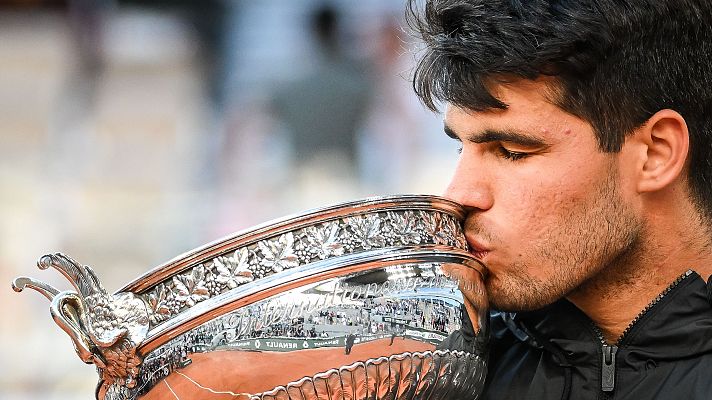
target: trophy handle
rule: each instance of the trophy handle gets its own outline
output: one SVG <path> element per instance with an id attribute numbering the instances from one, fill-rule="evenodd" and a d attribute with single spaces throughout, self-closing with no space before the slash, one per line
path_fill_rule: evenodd
<path id="1" fill-rule="evenodd" d="M 95 364 L 98 368 L 102 387 L 97 390 L 97 394 L 114 384 L 128 388 L 134 388 L 143 359 L 136 351 L 148 334 L 149 316 L 147 304 L 132 293 L 118 293 L 112 296 L 106 291 L 91 268 L 80 264 L 61 253 L 42 256 L 36 265 L 42 270 L 54 268 L 67 278 L 76 291 L 70 290 L 61 292 L 49 284 L 27 277 L 16 278 L 11 285 L 17 293 L 28 287 L 35 290 L 50 300 L 50 313 L 55 321 L 69 336 L 80 359 L 89 364 Z"/>
<path id="2" fill-rule="evenodd" d="M 26 288 L 30 288 L 37 291 L 51 301 L 59 292 L 57 289 L 50 285 L 41 281 L 39 281 L 29 277 L 21 276 L 22 277 L 15 278 L 12 283 L 12 287 L 14 291 L 19 292 L 23 291 Z"/>
<path id="3" fill-rule="evenodd" d="M 50 312 L 57 325 L 65 331 L 70 337 L 73 342 L 75 350 L 82 361 L 88 364 L 94 363 L 100 368 L 106 368 L 105 361 L 96 347 L 92 342 L 87 333 L 87 329 L 82 325 L 81 316 L 86 314 L 81 298 L 74 291 L 65 291 L 55 296 L 50 305 Z"/>
<path id="4" fill-rule="evenodd" d="M 93 270 L 88 266 L 82 265 L 71 258 L 61 253 L 43 255 L 37 262 L 38 269 L 45 270 L 51 267 L 55 269 L 65 276 L 69 282 L 73 285 L 78 293 L 84 298 L 96 295 L 108 295 L 107 291 L 102 286 Z"/>

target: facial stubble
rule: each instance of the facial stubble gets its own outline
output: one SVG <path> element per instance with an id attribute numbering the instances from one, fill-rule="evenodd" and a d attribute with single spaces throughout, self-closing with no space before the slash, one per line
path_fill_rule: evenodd
<path id="1" fill-rule="evenodd" d="M 492 274 L 485 285 L 492 308 L 504 311 L 524 311 L 538 309 L 562 298 L 599 274 L 609 273 L 609 269 L 620 268 L 620 261 L 628 259 L 630 254 L 635 252 L 643 226 L 618 192 L 616 168 L 611 167 L 606 177 L 592 192 L 585 202 L 578 202 L 571 207 L 556 209 L 558 218 L 533 245 L 529 257 L 525 256 Z M 538 269 L 542 278 L 530 274 L 534 269 Z"/>

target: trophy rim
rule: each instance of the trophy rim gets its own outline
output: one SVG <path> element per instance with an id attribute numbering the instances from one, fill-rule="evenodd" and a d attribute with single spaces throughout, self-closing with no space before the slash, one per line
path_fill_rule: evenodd
<path id="1" fill-rule="evenodd" d="M 328 205 L 270 220 L 261 224 L 237 231 L 218 239 L 183 253 L 147 271 L 118 290 L 115 294 L 130 292 L 137 294 L 142 294 L 161 282 L 198 264 L 236 248 L 249 245 L 272 236 L 315 224 L 352 215 L 376 210 L 381 211 L 431 209 L 436 209 L 451 214 L 461 221 L 465 216 L 464 207 L 458 203 L 438 195 L 399 194 L 401 195 L 374 196 L 345 202 L 341 202 Z"/>

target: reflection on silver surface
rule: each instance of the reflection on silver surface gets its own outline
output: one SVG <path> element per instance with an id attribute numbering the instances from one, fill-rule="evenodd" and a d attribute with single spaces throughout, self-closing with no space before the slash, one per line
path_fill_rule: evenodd
<path id="1" fill-rule="evenodd" d="M 83 361 L 97 365 L 101 379 L 96 398 L 111 400 L 176 398 L 181 399 L 418 399 L 477 398 L 486 373 L 487 303 L 482 283 L 483 266 L 469 255 L 460 225 L 463 213 L 457 204 L 430 196 L 402 196 L 362 200 L 314 211 L 258 227 L 197 249 L 149 272 L 115 295 L 107 294 L 90 269 L 62 255 L 47 256 L 40 261 L 40 268 L 54 266 L 68 277 L 77 290 L 62 292 L 30 278 L 17 278 L 15 288 L 32 287 L 52 300 L 52 315 L 73 340 Z"/>

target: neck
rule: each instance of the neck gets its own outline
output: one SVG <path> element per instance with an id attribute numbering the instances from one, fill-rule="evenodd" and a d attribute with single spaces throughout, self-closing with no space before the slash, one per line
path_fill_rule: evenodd
<path id="1" fill-rule="evenodd" d="M 566 297 L 589 317 L 601 330 L 607 343 L 616 343 L 630 324 L 656 297 L 662 293 L 680 276 L 690 269 L 694 270 L 706 279 L 712 274 L 712 255 L 706 229 L 698 217 L 694 219 L 699 224 L 689 224 L 690 218 L 676 220 L 684 221 L 688 224 L 665 224 L 653 223 L 646 226 L 645 233 L 636 244 L 623 254 L 620 255 L 597 274 L 589 279 Z"/>

